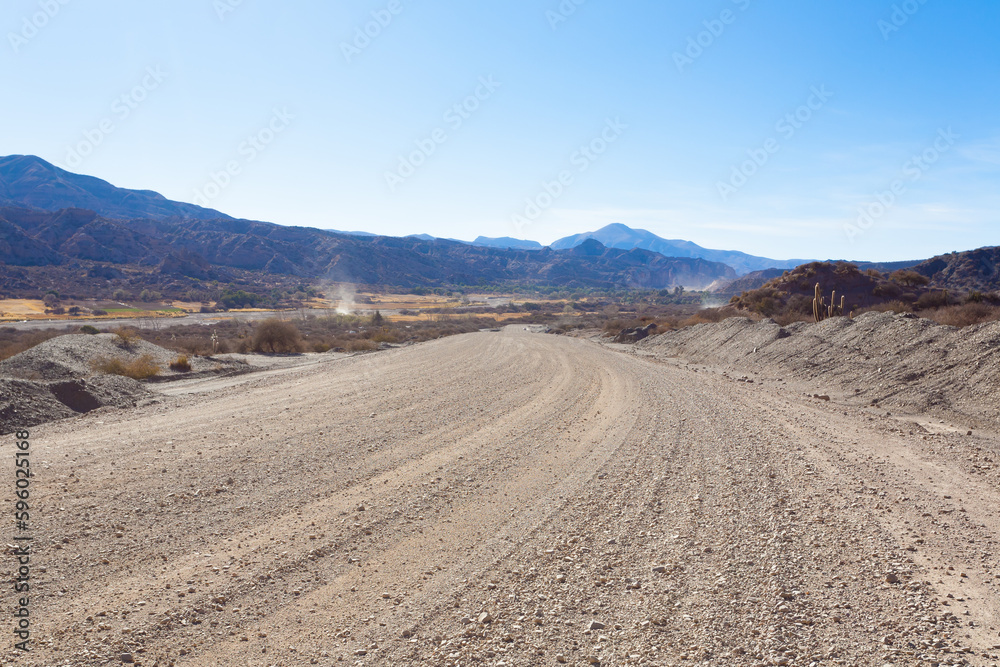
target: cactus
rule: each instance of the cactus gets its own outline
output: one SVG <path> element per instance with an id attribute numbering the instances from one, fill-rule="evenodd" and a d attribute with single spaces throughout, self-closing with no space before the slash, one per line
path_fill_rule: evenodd
<path id="1" fill-rule="evenodd" d="M 846 302 L 846 295 L 841 295 L 839 307 L 837 304 L 835 289 L 831 294 L 831 301 L 828 305 L 822 295 L 821 285 L 818 282 L 815 286 L 813 304 L 813 312 L 815 321 L 819 322 L 825 319 L 844 315 Z"/>

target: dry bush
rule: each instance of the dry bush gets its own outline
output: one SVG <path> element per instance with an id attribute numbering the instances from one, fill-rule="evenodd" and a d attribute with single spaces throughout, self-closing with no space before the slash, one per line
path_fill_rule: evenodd
<path id="1" fill-rule="evenodd" d="M 386 343 L 395 344 L 399 342 L 400 340 L 398 333 L 391 330 L 387 330 L 385 331 L 381 331 L 371 336 L 371 340 L 377 343 Z"/>
<path id="2" fill-rule="evenodd" d="M 890 274 L 889 278 L 896 282 L 910 287 L 923 286 L 929 284 L 930 280 L 925 276 L 914 271 L 910 270 L 898 270 Z"/>
<path id="3" fill-rule="evenodd" d="M 604 322 L 602 329 L 604 333 L 612 334 L 616 334 L 625 328 L 625 321 L 615 318 L 614 319 L 610 319 Z"/>
<path id="4" fill-rule="evenodd" d="M 912 305 L 903 301 L 897 300 L 893 300 L 856 311 L 855 316 L 868 312 L 892 312 L 898 314 L 914 311 Z"/>
<path id="5" fill-rule="evenodd" d="M 934 292 L 927 292 L 921 295 L 916 301 L 915 305 L 917 309 L 922 310 L 926 309 L 943 308 L 951 304 L 947 291 L 936 291 Z"/>
<path id="6" fill-rule="evenodd" d="M 360 352 L 377 350 L 379 346 L 376 342 L 366 339 L 358 339 L 349 341 L 344 348 L 351 352 Z"/>
<path id="7" fill-rule="evenodd" d="M 170 369 L 177 372 L 190 372 L 192 368 L 188 358 L 186 355 L 180 355 L 168 365 Z"/>
<path id="8" fill-rule="evenodd" d="M 730 306 L 724 306 L 717 308 L 706 308 L 699 311 L 688 317 L 675 322 L 673 328 L 684 328 L 704 324 L 716 323 L 734 317 L 742 317 L 757 321 L 763 320 L 762 315 L 757 313 L 738 310 Z"/>
<path id="9" fill-rule="evenodd" d="M 124 349 L 130 349 L 139 342 L 140 338 L 138 334 L 133 330 L 127 328 L 119 327 L 112 332 L 116 335 L 115 343 L 120 347 Z"/>
<path id="10" fill-rule="evenodd" d="M 272 318 L 263 321 L 256 325 L 251 344 L 251 349 L 255 352 L 277 354 L 300 353 L 304 347 L 299 330 L 293 323 Z"/>
<path id="11" fill-rule="evenodd" d="M 943 325 L 958 327 L 964 327 L 987 322 L 1000 321 L 1000 307 L 990 305 L 983 303 L 971 302 L 963 305 L 946 307 L 922 313 L 923 316 Z"/>
<path id="12" fill-rule="evenodd" d="M 143 380 L 157 375 L 161 369 L 155 362 L 152 356 L 147 354 L 131 361 L 120 358 L 99 358 L 93 361 L 91 365 L 95 371 L 106 374 L 123 376 L 138 380 Z"/>
<path id="13" fill-rule="evenodd" d="M 211 351 L 211 343 L 203 338 L 194 336 L 187 336 L 189 337 L 179 338 L 172 347 L 182 350 L 191 355 L 208 355 Z"/>
<path id="14" fill-rule="evenodd" d="M 55 330 L 46 330 L 22 332 L 12 328 L 4 329 L 4 334 L 0 342 L 0 360 L 4 360 L 29 349 L 50 339 L 65 334 Z"/>

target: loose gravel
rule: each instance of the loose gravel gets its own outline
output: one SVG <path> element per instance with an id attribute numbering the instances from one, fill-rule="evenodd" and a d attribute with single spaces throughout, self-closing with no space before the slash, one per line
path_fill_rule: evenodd
<path id="1" fill-rule="evenodd" d="M 993 665 L 1000 650 L 997 435 L 928 429 L 867 406 L 815 399 L 776 381 L 760 381 L 678 358 L 630 355 L 585 340 L 531 333 L 516 327 L 497 333 L 468 334 L 373 355 L 339 359 L 126 411 L 95 413 L 33 429 L 38 582 L 32 596 L 35 649 L 31 655 L 0 654 L 19 665 L 120 665 L 126 655 L 138 665 L 663 665 Z M 12 575 L 6 558 L 0 576 Z"/>

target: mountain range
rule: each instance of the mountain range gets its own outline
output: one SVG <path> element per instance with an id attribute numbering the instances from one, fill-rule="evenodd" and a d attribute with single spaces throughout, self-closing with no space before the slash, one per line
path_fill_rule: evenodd
<path id="1" fill-rule="evenodd" d="M 117 279 L 124 273 L 181 277 L 196 280 L 225 280 L 240 271 L 336 281 L 411 287 L 456 285 L 527 284 L 576 287 L 661 289 L 682 286 L 696 290 L 727 284 L 729 293 L 752 289 L 809 260 L 772 260 L 740 252 L 707 249 L 687 241 L 664 239 L 650 232 L 615 223 L 593 232 L 564 237 L 546 247 L 533 241 L 482 237 L 466 242 L 429 236 L 387 237 L 361 232 L 339 232 L 236 219 L 214 210 L 169 200 L 154 191 L 121 189 L 97 178 L 70 173 L 34 156 L 0 157 L 0 270 L 0 285 L 18 284 L 28 293 L 40 280 L 29 275 L 34 268 L 65 267 L 70 274 Z M 991 290 L 1000 286 L 996 248 L 983 249 L 938 257 L 923 263 L 918 270 L 944 289 Z M 886 264 L 861 264 L 859 268 L 886 271 L 918 265 L 917 261 Z"/>
<path id="2" fill-rule="evenodd" d="M 125 219 L 146 218 L 229 219 L 229 216 L 218 211 L 180 202 L 172 201 L 153 191 L 122 189 L 95 177 L 71 173 L 34 156 L 15 155 L 0 158 L 0 205 L 24 207 L 52 211 L 74 208 L 91 210 L 107 218 Z"/>
<path id="3" fill-rule="evenodd" d="M 726 265 L 695 258 L 667 258 L 652 251 L 611 249 L 592 239 L 571 250 L 510 250 L 411 237 L 363 237 L 248 220 L 111 219 L 83 209 L 68 209 L 56 212 L 0 207 L 0 262 L 12 267 L 76 267 L 74 271 L 96 277 L 132 275 L 149 282 L 154 276 L 226 281 L 235 270 L 334 281 L 407 287 L 460 285 L 525 284 L 612 289 L 661 289 L 679 285 L 701 289 L 715 281 L 735 279 L 735 272 Z"/>
<path id="4" fill-rule="evenodd" d="M 778 260 L 755 256 L 737 251 L 715 250 L 707 249 L 689 241 L 664 239 L 646 230 L 634 229 L 622 224 L 614 223 L 595 231 L 569 236 L 553 242 L 550 246 L 554 249 L 562 249 L 574 247 L 587 239 L 596 239 L 608 247 L 627 249 L 641 248 L 672 257 L 696 257 L 726 264 L 731 267 L 740 275 L 772 268 L 790 269 L 813 260 L 805 259 Z"/>
<path id="5" fill-rule="evenodd" d="M 168 199 L 153 191 L 122 189 L 95 177 L 71 173 L 35 156 L 15 155 L 0 158 L 0 205 L 24 207 L 52 211 L 72 208 L 90 210 L 108 219 L 143 219 L 180 218 L 202 220 L 233 219 L 222 212 Z M 616 222 L 596 231 L 569 236 L 558 240 L 548 246 L 555 250 L 572 249 L 588 239 L 596 239 L 606 247 L 628 250 L 637 248 L 652 251 L 668 257 L 700 258 L 729 265 L 740 275 L 769 268 L 792 268 L 810 260 L 777 260 L 753 256 L 742 252 L 707 249 L 688 241 L 664 239 L 646 230 L 632 229 Z M 469 245 L 504 249 L 539 250 L 544 246 L 538 242 L 507 237 L 491 238 L 480 236 Z M 376 236 L 368 232 L 342 232 L 357 236 Z M 416 234 L 415 238 L 430 240 L 435 238 L 425 234 Z"/>

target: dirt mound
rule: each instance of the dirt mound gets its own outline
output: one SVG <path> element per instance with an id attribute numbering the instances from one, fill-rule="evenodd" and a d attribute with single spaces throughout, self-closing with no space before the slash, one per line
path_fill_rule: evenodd
<path id="1" fill-rule="evenodd" d="M 104 407 L 133 407 L 141 400 L 148 396 L 148 390 L 137 381 L 117 376 L 100 376 L 88 379 L 59 380 L 47 382 L 5 377 L 0 377 L 0 434 L 10 433 L 17 430 L 91 411 Z"/>
<path id="2" fill-rule="evenodd" d="M 117 334 L 79 335 L 64 335 L 47 341 L 0 363 L 0 434 L 109 406 L 130 408 L 149 395 L 148 390 L 137 381 L 120 376 L 95 374 L 94 362 L 101 359 L 119 359 L 127 363 L 148 355 L 161 368 L 159 379 L 172 379 L 230 372 L 244 372 L 250 368 L 242 362 L 189 357 L 192 372 L 184 373 L 171 371 L 168 364 L 178 357 L 176 353 L 140 339 L 126 345 Z"/>
<path id="3" fill-rule="evenodd" d="M 637 344 L 638 350 L 656 356 L 679 357 L 687 361 L 717 365 L 722 364 L 785 379 L 817 381 L 852 398 L 880 405 L 895 405 L 909 409 L 955 413 L 996 424 L 1000 406 L 1000 323 L 990 323 L 958 329 L 906 314 L 867 313 L 853 320 L 839 316 L 816 324 L 799 323 L 783 328 L 768 319 L 758 323 L 740 317 L 654 336 Z"/>
<path id="4" fill-rule="evenodd" d="M 148 354 L 160 367 L 165 375 L 172 375 L 167 365 L 179 355 L 174 352 L 140 339 L 126 345 L 117 334 L 104 333 L 95 335 L 75 334 L 53 338 L 0 363 L 0 375 L 32 380 L 47 381 L 85 377 L 94 374 L 93 361 L 116 358 L 130 363 Z M 207 370 L 217 366 L 218 362 L 189 357 L 193 371 Z"/>

